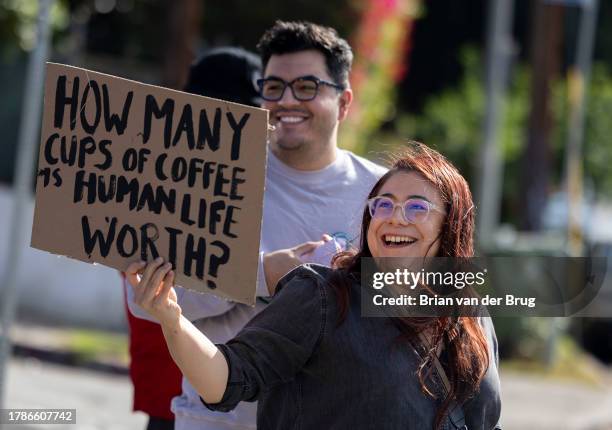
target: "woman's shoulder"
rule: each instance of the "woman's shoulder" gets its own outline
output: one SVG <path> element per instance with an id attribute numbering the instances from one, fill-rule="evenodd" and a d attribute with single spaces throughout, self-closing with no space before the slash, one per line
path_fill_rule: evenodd
<path id="1" fill-rule="evenodd" d="M 329 285 L 329 282 L 335 271 L 329 267 L 317 264 L 309 263 L 298 266 L 283 276 L 278 283 L 276 290 L 277 293 L 290 284 L 309 284 L 318 287 L 325 287 Z"/>
<path id="2" fill-rule="evenodd" d="M 337 287 L 340 277 L 338 271 L 329 267 L 317 264 L 308 263 L 297 267 L 286 274 L 279 282 L 275 291 L 274 300 L 281 296 L 290 296 L 297 300 L 301 300 L 313 302 L 317 302 L 327 312 L 334 312 L 336 308 L 337 294 Z"/>

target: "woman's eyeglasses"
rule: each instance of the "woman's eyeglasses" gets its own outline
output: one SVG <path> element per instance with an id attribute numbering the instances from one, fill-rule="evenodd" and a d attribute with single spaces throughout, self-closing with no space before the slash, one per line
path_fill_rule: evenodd
<path id="1" fill-rule="evenodd" d="M 317 96 L 320 85 L 330 86 L 340 91 L 345 88 L 340 85 L 320 79 L 314 76 L 303 76 L 295 79 L 290 82 L 287 82 L 279 78 L 273 77 L 257 80 L 257 84 L 259 88 L 261 97 L 265 100 L 270 101 L 277 101 L 281 100 L 287 87 L 289 86 L 295 99 L 301 101 L 311 101 Z"/>
<path id="2" fill-rule="evenodd" d="M 371 198 L 367 201 L 369 212 L 372 218 L 388 219 L 392 217 L 396 207 L 400 207 L 402 215 L 407 222 L 418 224 L 426 221 L 431 211 L 444 212 L 429 201 L 418 198 L 411 198 L 402 203 L 397 203 L 389 197 L 381 196 Z"/>

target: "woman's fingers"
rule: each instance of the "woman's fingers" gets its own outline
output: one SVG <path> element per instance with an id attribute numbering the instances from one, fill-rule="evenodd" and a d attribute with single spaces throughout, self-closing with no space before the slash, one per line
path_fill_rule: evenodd
<path id="1" fill-rule="evenodd" d="M 134 296 L 134 302 L 148 313 L 158 320 L 160 324 L 174 324 L 181 315 L 181 309 L 177 302 L 176 292 L 173 290 L 175 273 L 172 269 L 172 265 L 169 261 L 165 263 L 161 257 L 145 265 L 138 263 L 134 263 L 129 266 L 126 272 L 126 276 L 137 280 L 139 271 L 142 271 L 142 276 L 139 282 L 135 281 Z"/>
<path id="2" fill-rule="evenodd" d="M 150 280 L 146 286 L 144 290 L 143 301 L 146 303 L 151 303 L 155 298 L 167 273 L 171 270 L 171 264 L 168 262 L 158 267 L 155 271 L 151 276 Z"/>
<path id="3" fill-rule="evenodd" d="M 145 266 L 147 262 L 141 261 L 135 262 L 130 264 L 124 273 L 128 282 L 129 282 L 132 287 L 137 287 L 139 283 L 138 274 Z"/>
<path id="4" fill-rule="evenodd" d="M 152 296 L 149 291 L 153 288 L 153 296 L 158 285 L 152 286 L 152 277 L 156 271 L 163 263 L 163 259 L 160 257 L 151 262 L 147 263 L 139 280 L 135 282 L 134 295 L 134 302 L 143 308 L 147 308 L 147 299 Z M 137 279 L 137 275 L 132 275 Z"/>
<path id="5" fill-rule="evenodd" d="M 139 262 L 134 262 L 129 265 L 125 272 L 127 274 L 136 274 L 142 270 L 146 264 L 146 262 L 142 261 L 137 261 Z"/>
<path id="6" fill-rule="evenodd" d="M 165 302 L 169 300 L 170 292 L 174 284 L 174 271 L 170 270 L 163 279 L 163 283 L 158 294 L 155 299 L 157 301 Z"/>
<path id="7" fill-rule="evenodd" d="M 163 257 L 159 257 L 152 261 L 153 262 L 148 263 L 141 278 L 140 283 L 141 286 L 148 286 L 153 275 L 157 268 L 163 264 Z"/>

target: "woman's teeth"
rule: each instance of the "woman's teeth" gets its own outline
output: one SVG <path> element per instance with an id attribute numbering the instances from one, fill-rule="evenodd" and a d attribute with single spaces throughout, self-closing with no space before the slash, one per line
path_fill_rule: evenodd
<path id="1" fill-rule="evenodd" d="M 384 241 L 386 245 L 395 245 L 404 246 L 412 244 L 417 240 L 409 237 L 396 235 L 384 235 L 383 237 L 383 241 Z"/>

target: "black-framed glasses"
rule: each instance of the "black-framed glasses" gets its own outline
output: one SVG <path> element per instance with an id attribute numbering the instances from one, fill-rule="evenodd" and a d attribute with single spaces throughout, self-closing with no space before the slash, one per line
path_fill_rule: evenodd
<path id="1" fill-rule="evenodd" d="M 301 101 L 311 101 L 317 96 L 320 85 L 330 86 L 340 91 L 344 90 L 344 86 L 320 79 L 314 76 L 303 76 L 287 82 L 282 79 L 275 77 L 266 78 L 257 80 L 257 84 L 259 88 L 261 97 L 265 100 L 270 101 L 276 101 L 281 100 L 287 87 L 289 86 L 295 99 Z"/>

